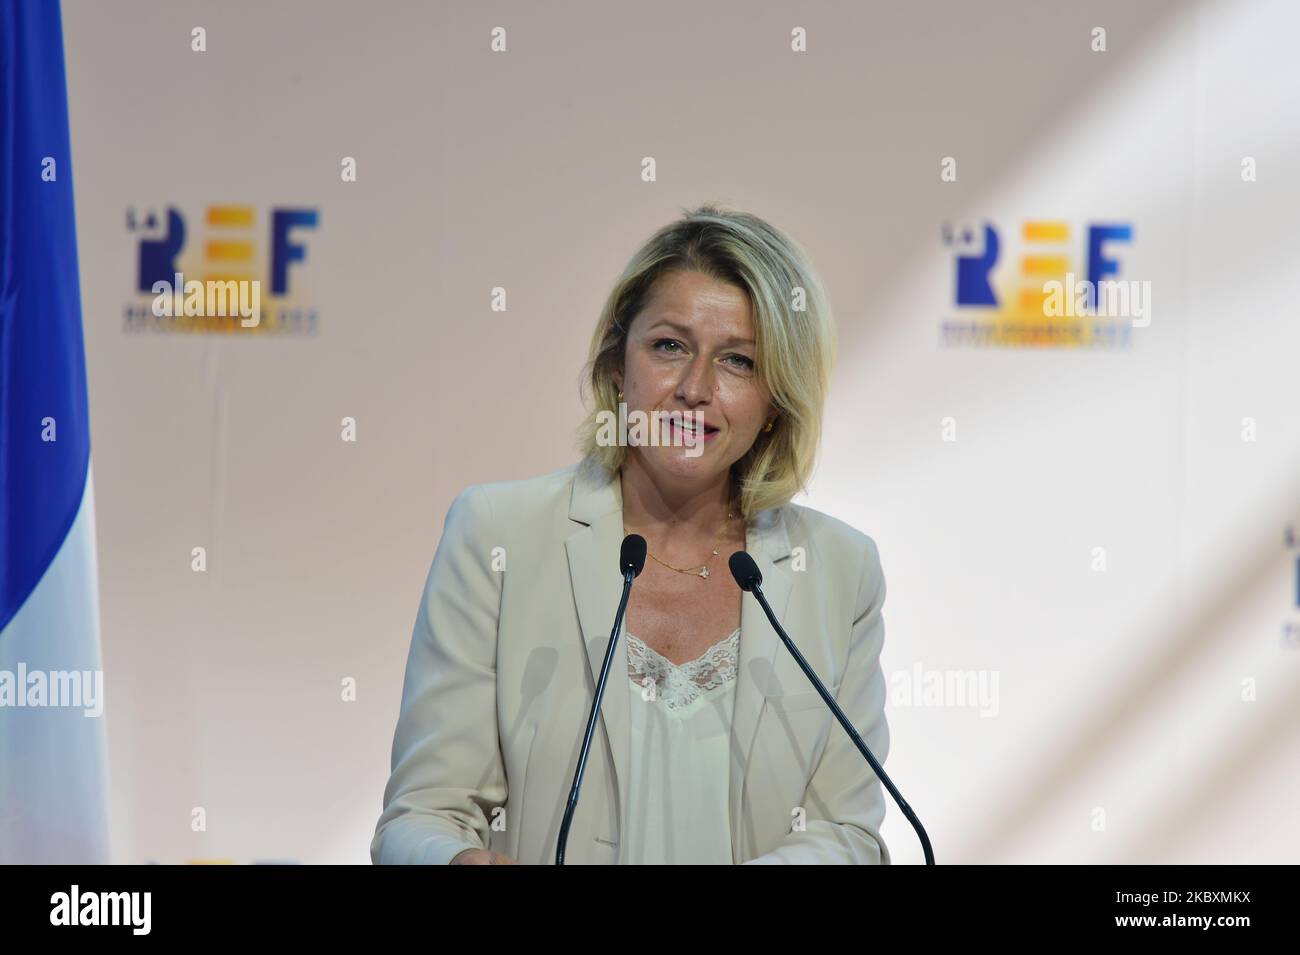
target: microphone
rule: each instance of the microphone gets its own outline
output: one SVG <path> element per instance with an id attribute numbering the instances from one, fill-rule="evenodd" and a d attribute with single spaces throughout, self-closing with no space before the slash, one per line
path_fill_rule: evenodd
<path id="1" fill-rule="evenodd" d="M 559 833 L 556 855 L 556 865 L 563 865 L 569 832 L 578 801 L 581 785 L 598 715 L 606 686 L 622 621 L 628 601 L 633 580 L 643 569 L 647 553 L 647 543 L 641 535 L 631 534 L 625 537 L 620 548 L 619 569 L 623 577 L 623 589 L 597 684 L 593 703 L 587 723 L 573 783 L 571 788 Z"/>
<path id="2" fill-rule="evenodd" d="M 847 717 L 781 626 L 761 590 L 762 575 L 752 557 L 743 550 L 731 554 L 728 564 L 735 581 L 742 590 L 754 594 L 778 636 L 793 656 L 796 662 L 815 688 L 913 827 L 920 840 L 927 865 L 935 865 L 934 857 L 929 838 L 919 820 Z"/>

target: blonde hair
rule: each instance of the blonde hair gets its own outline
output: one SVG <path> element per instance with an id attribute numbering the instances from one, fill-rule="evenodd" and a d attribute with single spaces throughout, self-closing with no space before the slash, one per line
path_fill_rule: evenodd
<path id="1" fill-rule="evenodd" d="M 656 281 L 671 271 L 694 271 L 745 290 L 753 313 L 756 335 L 755 372 L 779 412 L 770 433 L 761 430 L 750 449 L 732 467 L 740 511 L 747 519 L 765 509 L 784 505 L 808 485 L 820 440 L 825 401 L 836 348 L 834 325 L 821 283 L 800 246 L 759 217 L 706 203 L 659 230 L 637 250 L 607 297 L 596 326 L 583 376 L 584 391 L 589 390 L 594 406 L 578 431 L 578 449 L 615 476 L 626 460 L 628 447 L 597 442 L 602 412 L 618 416 L 618 388 L 612 375 L 622 368 L 628 331 L 634 318 L 647 304 Z"/>

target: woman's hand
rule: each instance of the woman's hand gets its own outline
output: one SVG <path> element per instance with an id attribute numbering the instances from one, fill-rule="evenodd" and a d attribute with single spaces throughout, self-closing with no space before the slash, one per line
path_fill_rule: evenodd
<path id="1" fill-rule="evenodd" d="M 466 849 L 451 859 L 450 865 L 489 865 L 493 864 L 504 865 L 519 864 L 518 861 L 504 854 L 489 850 L 477 849 Z"/>

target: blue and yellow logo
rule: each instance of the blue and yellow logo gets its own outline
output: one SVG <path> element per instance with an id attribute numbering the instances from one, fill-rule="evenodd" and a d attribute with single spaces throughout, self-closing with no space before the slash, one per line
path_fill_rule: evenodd
<path id="1" fill-rule="evenodd" d="M 1055 220 L 1024 221 L 1020 233 L 1022 250 L 1016 270 L 1008 275 L 1004 268 L 1000 281 L 995 276 L 1003 252 L 999 231 L 991 222 L 959 230 L 944 226 L 943 243 L 955 253 L 955 303 L 962 317 L 943 322 L 941 333 L 943 344 L 954 346 L 1027 347 L 1128 347 L 1134 322 L 1127 316 L 1117 317 L 1098 312 L 1097 289 L 1109 290 L 1121 270 L 1114 247 L 1133 240 L 1133 227 L 1127 224 L 1096 224 L 1086 227 L 1086 278 L 1077 279 L 1071 256 L 1074 233 L 1069 223 Z"/>
<path id="2" fill-rule="evenodd" d="M 135 291 L 148 299 L 126 305 L 125 316 L 127 331 L 150 330 L 239 333 L 315 333 L 319 318 L 317 308 L 302 294 L 300 272 L 307 259 L 307 237 L 318 227 L 319 215 L 316 209 L 271 208 L 259 224 L 258 209 L 249 205 L 210 205 L 204 210 L 202 242 L 189 243 L 187 222 L 179 210 L 170 205 L 162 215 L 152 211 L 139 216 L 133 208 L 127 211 L 127 231 L 139 237 Z M 185 287 L 201 285 L 247 291 L 250 286 L 266 303 L 254 324 L 236 315 L 187 313 L 181 306 Z M 162 289 L 174 291 L 178 308 L 161 317 L 156 304 Z M 258 243 L 258 231 L 267 227 L 265 244 Z"/>

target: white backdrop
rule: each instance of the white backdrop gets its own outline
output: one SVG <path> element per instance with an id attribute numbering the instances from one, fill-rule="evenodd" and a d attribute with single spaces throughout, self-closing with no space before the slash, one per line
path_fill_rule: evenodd
<path id="1" fill-rule="evenodd" d="M 842 337 L 822 460 L 806 503 L 845 519 L 877 539 L 888 583 L 884 666 L 894 685 L 888 770 L 927 826 L 941 862 L 1283 862 L 1299 857 L 1300 715 L 1300 571 L 1285 531 L 1300 522 L 1300 433 L 1294 279 L 1300 247 L 1300 71 L 1292 49 L 1300 8 L 1287 2 L 810 4 L 503 4 L 158 2 L 63 0 L 95 460 L 114 851 L 117 861 L 212 859 L 364 862 L 381 803 L 411 624 L 447 504 L 464 485 L 547 472 L 572 461 L 578 374 L 601 300 L 635 246 L 684 208 L 715 199 L 765 217 L 804 244 L 826 283 Z M 1151 281 L 1152 319 L 1123 350 L 944 347 L 938 327 L 955 314 L 953 253 L 940 240 L 945 222 L 993 222 L 1004 239 L 1003 278 L 1015 271 L 1021 223 L 1042 218 L 1069 222 L 1079 263 L 1081 230 L 1098 221 L 1131 223 L 1134 241 L 1116 249 L 1123 277 Z M 222 335 L 130 330 L 139 244 L 126 215 L 179 209 L 198 257 L 210 205 L 250 206 L 263 267 L 270 209 L 316 209 L 317 228 L 294 233 L 307 255 L 289 268 L 296 304 L 317 314 L 314 334 Z M 969 673 L 998 690 L 993 707 L 903 697 L 917 670 L 943 678 Z M 921 860 L 911 828 L 892 806 L 883 832 L 897 863 Z M 492 27 L 506 28 L 507 52 L 490 52 Z M 957 159 L 957 182 L 940 181 L 942 157 Z M 807 30 L 807 53 L 790 51 L 793 28 Z M 357 160 L 357 182 L 341 181 L 342 158 Z M 342 418 L 357 420 L 357 441 L 340 440 Z M 495 286 L 507 289 L 508 311 L 490 309 Z M 657 180 L 641 181 L 644 156 L 656 158 Z M 1242 158 L 1256 160 L 1257 182 L 1242 181 Z M 206 548 L 207 572 L 193 572 L 193 548 Z M 1093 28 L 1106 28 L 1106 52 L 1091 50 Z"/>

